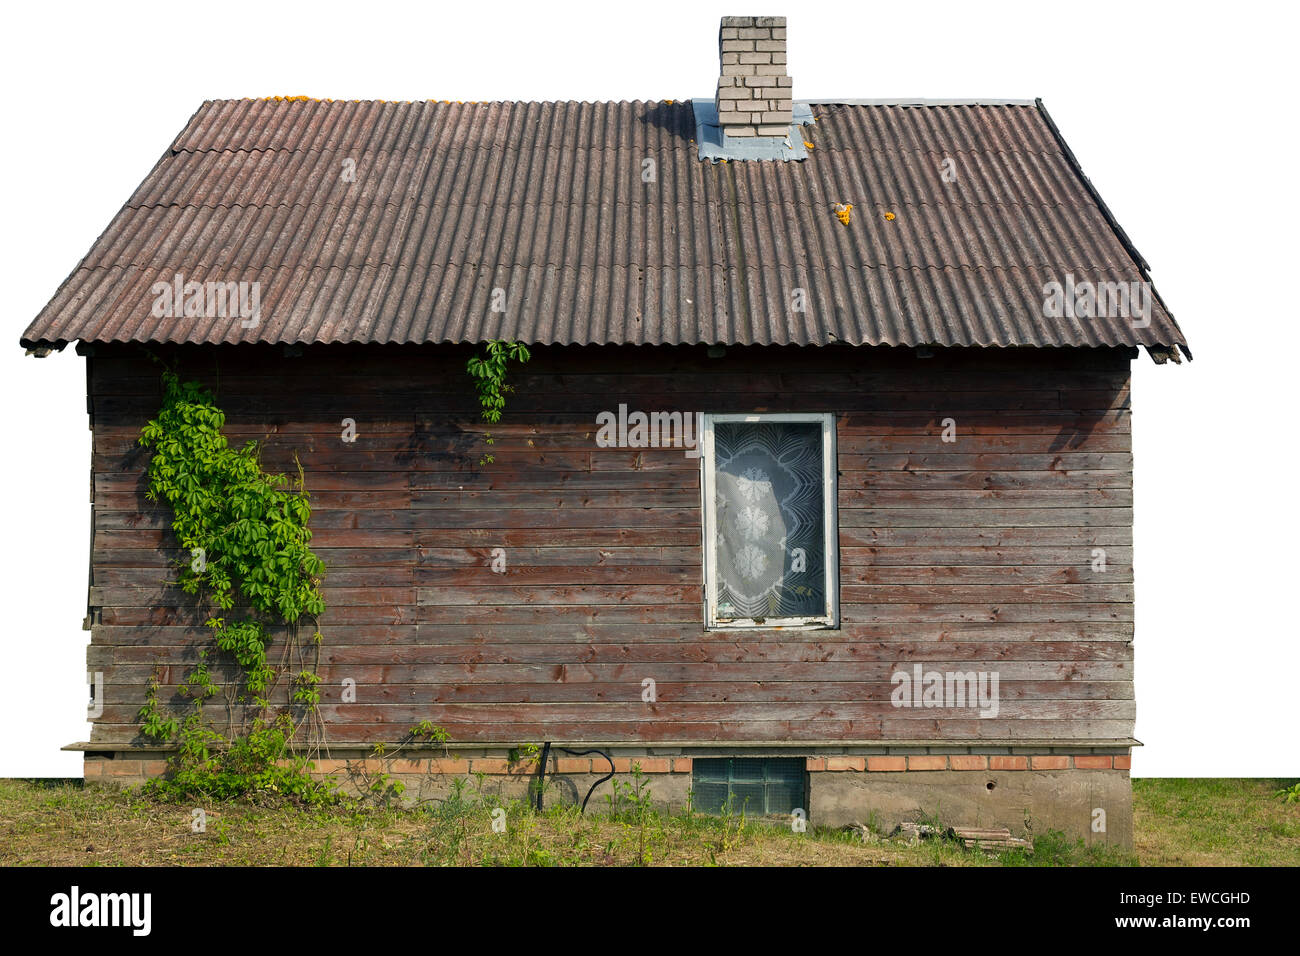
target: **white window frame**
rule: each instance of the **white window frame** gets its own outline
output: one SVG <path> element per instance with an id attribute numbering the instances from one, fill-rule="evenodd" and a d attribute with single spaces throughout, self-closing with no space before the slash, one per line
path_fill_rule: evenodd
<path id="1" fill-rule="evenodd" d="M 838 577 L 837 463 L 835 415 L 831 413 L 794 413 L 716 414 L 705 413 L 700 437 L 703 526 L 703 562 L 706 629 L 798 628 L 817 629 L 837 628 L 839 624 Z M 718 620 L 716 615 L 717 587 L 715 571 L 717 564 L 716 480 L 714 426 L 719 423 L 760 423 L 765 422 L 783 423 L 808 422 L 820 423 L 822 427 L 822 461 L 826 614 L 794 618 L 765 618 L 761 624 L 752 619 L 732 619 Z"/>

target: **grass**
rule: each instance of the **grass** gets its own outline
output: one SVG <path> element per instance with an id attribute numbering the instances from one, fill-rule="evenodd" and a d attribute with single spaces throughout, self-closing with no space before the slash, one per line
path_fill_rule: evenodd
<path id="1" fill-rule="evenodd" d="M 1216 865 L 1265 866 L 1300 866 L 1300 804 L 1285 804 L 1273 794 L 1296 781 L 1253 778 L 1210 778 L 1206 779 L 1146 779 L 1133 781 L 1135 848 L 1143 865 L 1194 866 Z"/>
<path id="2" fill-rule="evenodd" d="M 162 866 L 167 865 L 367 866 L 382 865 L 488 866 L 604 865 L 979 866 L 1002 865 L 1297 865 L 1300 861 L 1300 805 L 1287 805 L 1273 797 L 1280 780 L 1134 780 L 1136 854 L 1069 841 L 1058 834 L 1037 834 L 1033 853 L 971 851 L 947 840 L 926 840 L 914 846 L 872 834 L 867 843 L 856 833 L 812 828 L 806 833 L 740 816 L 662 815 L 625 794 L 585 817 L 572 807 L 552 806 L 539 816 L 521 803 L 505 803 L 505 831 L 494 833 L 492 815 L 498 803 L 471 791 L 441 804 L 413 810 L 387 808 L 315 810 L 267 807 L 240 800 L 205 806 L 206 828 L 194 833 L 190 805 L 162 803 L 133 792 L 70 781 L 0 780 L 0 865 Z"/>

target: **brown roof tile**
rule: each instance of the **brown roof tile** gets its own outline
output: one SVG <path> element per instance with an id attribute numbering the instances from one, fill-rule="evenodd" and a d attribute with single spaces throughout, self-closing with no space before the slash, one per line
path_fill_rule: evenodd
<path id="1" fill-rule="evenodd" d="M 1043 112 L 1032 105 L 812 105 L 817 124 L 803 129 L 815 146 L 805 161 L 703 163 L 697 159 L 690 103 L 415 103 L 240 100 L 206 102 L 21 339 L 28 346 L 70 342 L 471 342 L 503 337 L 537 343 L 863 344 L 981 346 L 1185 345 L 1182 332 L 1158 301 L 1149 327 L 1135 329 L 1127 319 L 1045 318 L 1042 285 L 1052 280 L 1143 281 L 1146 270 L 1083 179 Z M 248 330 L 231 318 L 154 318 L 151 286 L 178 273 L 190 281 L 259 281 L 263 321 Z M 791 311 L 790 295 L 806 289 L 807 312 Z M 506 312 L 490 310 L 495 287 L 506 290 Z M 848 226 L 835 217 L 835 203 L 853 204 Z M 655 161 L 656 182 L 641 181 L 646 159 Z M 955 163 L 955 182 L 940 176 L 945 157 Z M 345 159 L 355 161 L 355 182 L 343 177 Z"/>

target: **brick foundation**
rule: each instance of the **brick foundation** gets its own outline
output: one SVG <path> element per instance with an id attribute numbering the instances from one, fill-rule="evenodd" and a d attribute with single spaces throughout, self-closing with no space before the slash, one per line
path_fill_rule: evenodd
<path id="1" fill-rule="evenodd" d="M 809 822 L 834 827 L 870 822 L 885 831 L 925 815 L 952 825 L 1006 827 L 1018 837 L 1057 829 L 1088 842 L 1132 847 L 1132 815 L 1128 749 L 1099 752 L 1059 752 L 1059 748 L 964 748 L 964 752 L 937 752 L 932 748 L 880 748 L 883 753 L 807 755 Z M 315 776 L 336 781 L 346 791 L 383 772 L 406 785 L 404 797 L 409 802 L 442 800 L 452 793 L 457 783 L 506 799 L 526 799 L 537 773 L 536 763 L 511 762 L 501 749 L 435 755 L 415 753 L 384 757 L 338 754 L 314 760 Z M 621 753 L 616 747 L 611 754 L 616 775 L 627 775 L 638 764 L 656 806 L 674 813 L 689 804 L 694 757 L 679 754 Z M 592 785 L 608 772 L 609 763 L 601 757 L 572 757 L 552 752 L 547 765 L 547 802 L 581 802 Z M 133 786 L 166 772 L 165 754 L 86 753 L 84 766 L 86 781 Z M 788 750 L 774 748 L 751 752 L 709 748 L 694 756 L 791 756 Z M 594 791 L 589 808 L 599 811 L 611 789 L 608 781 Z M 1095 830 L 1098 809 L 1105 812 L 1105 830 Z"/>

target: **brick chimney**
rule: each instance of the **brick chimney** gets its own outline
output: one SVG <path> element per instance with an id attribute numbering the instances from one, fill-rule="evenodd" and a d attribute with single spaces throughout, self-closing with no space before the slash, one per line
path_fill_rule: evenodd
<path id="1" fill-rule="evenodd" d="M 727 137 L 786 137 L 792 123 L 792 81 L 786 72 L 786 17 L 746 17 L 722 17 L 719 35 L 721 68 L 716 97 L 719 126 Z"/>

